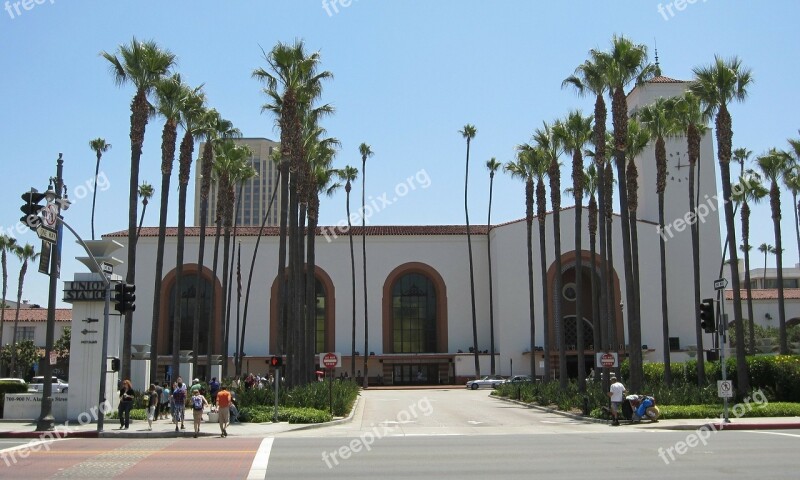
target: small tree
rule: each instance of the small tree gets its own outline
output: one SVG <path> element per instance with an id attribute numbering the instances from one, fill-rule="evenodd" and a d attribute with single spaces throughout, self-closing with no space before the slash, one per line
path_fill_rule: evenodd
<path id="1" fill-rule="evenodd" d="M 57 353 L 59 360 L 62 360 L 68 362 L 70 354 L 71 332 L 71 327 L 65 327 L 60 338 L 54 343 L 53 349 Z"/>
<path id="2" fill-rule="evenodd" d="M 38 362 L 41 357 L 38 349 L 34 344 L 32 340 L 25 340 L 12 344 L 7 344 L 0 352 L 0 358 L 5 364 L 10 364 L 12 357 L 15 353 L 17 370 L 22 372 L 22 377 L 26 377 L 27 372 L 30 370 L 31 366 Z"/>

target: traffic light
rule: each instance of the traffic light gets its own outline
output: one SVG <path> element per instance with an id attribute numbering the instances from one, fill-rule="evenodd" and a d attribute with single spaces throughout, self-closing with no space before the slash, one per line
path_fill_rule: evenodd
<path id="1" fill-rule="evenodd" d="M 270 365 L 275 368 L 280 368 L 283 364 L 283 360 L 281 356 L 272 356 L 270 360 Z"/>
<path id="2" fill-rule="evenodd" d="M 20 208 L 24 215 L 20 220 L 25 225 L 34 230 L 41 224 L 41 220 L 39 216 L 40 211 L 46 206 L 38 204 L 45 198 L 45 194 L 38 192 L 36 189 L 32 188 L 29 192 L 24 193 L 21 197 L 24 203 Z"/>
<path id="3" fill-rule="evenodd" d="M 704 299 L 700 305 L 700 325 L 706 333 L 714 333 L 716 330 L 716 320 L 714 314 L 714 299 Z"/>
<path id="4" fill-rule="evenodd" d="M 115 309 L 122 314 L 135 311 L 135 285 L 131 284 L 118 283 L 114 287 L 115 292 L 114 301 L 116 302 Z"/>
<path id="5" fill-rule="evenodd" d="M 112 358 L 111 359 L 111 371 L 116 372 L 120 371 L 120 359 L 116 357 Z"/>

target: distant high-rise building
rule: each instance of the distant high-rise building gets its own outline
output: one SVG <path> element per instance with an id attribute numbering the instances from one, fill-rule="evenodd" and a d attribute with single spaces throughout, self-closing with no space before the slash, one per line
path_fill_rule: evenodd
<path id="1" fill-rule="evenodd" d="M 271 159 L 273 151 L 279 147 L 279 143 L 265 138 L 242 138 L 233 140 L 236 144 L 248 146 L 252 153 L 250 163 L 258 175 L 244 183 L 241 187 L 241 199 L 239 198 L 240 186 L 236 186 L 237 198 L 237 203 L 240 202 L 237 225 L 242 226 L 260 226 L 266 213 L 278 173 L 277 166 Z M 195 170 L 195 181 L 194 222 L 195 226 L 200 226 L 200 191 L 201 179 L 199 166 Z M 217 183 L 212 183 L 209 199 L 207 226 L 213 226 L 217 207 Z M 267 219 L 266 225 L 274 226 L 279 224 L 280 199 L 278 194 Z M 203 147 L 202 143 L 198 151 L 202 153 Z"/>

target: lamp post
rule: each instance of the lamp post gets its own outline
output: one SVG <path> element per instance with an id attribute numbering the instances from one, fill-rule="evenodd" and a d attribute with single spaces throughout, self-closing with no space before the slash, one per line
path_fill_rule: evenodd
<path id="1" fill-rule="evenodd" d="M 60 261 L 62 242 L 61 225 L 57 226 L 58 238 L 51 255 L 49 271 L 49 286 L 45 348 L 45 357 L 41 370 L 43 378 L 43 388 L 40 417 L 37 422 L 36 431 L 52 431 L 55 427 L 55 421 L 52 411 L 52 369 L 50 363 L 50 356 L 53 348 L 55 323 L 55 311 L 58 279 L 60 275 Z M 56 177 L 50 179 L 54 188 L 47 191 L 46 196 L 48 202 L 54 202 L 58 216 L 60 216 L 63 201 L 66 201 L 66 194 L 62 201 L 63 180 L 63 159 L 60 152 L 57 161 L 57 168 Z M 64 208 L 69 204 L 65 203 Z"/>

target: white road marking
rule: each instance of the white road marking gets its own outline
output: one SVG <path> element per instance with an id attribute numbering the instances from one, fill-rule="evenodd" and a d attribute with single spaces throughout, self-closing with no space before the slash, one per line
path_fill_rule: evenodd
<path id="1" fill-rule="evenodd" d="M 249 472 L 247 478 L 249 480 L 259 480 L 267 478 L 266 474 L 271 450 L 275 438 L 264 438 L 260 445 L 258 450 L 254 458 Z"/>
<path id="2" fill-rule="evenodd" d="M 479 421 L 470 420 L 470 421 L 466 422 L 473 425 L 478 425 L 484 423 Z"/>
<path id="3" fill-rule="evenodd" d="M 766 431 L 753 431 L 753 433 L 756 433 L 774 435 L 787 436 L 791 437 L 800 438 L 800 434 L 794 434 L 778 432 Z"/>
<path id="4" fill-rule="evenodd" d="M 52 443 L 56 441 L 65 440 L 71 440 L 71 438 L 54 438 L 52 439 L 33 441 L 12 447 L 0 449 L 0 453 L 10 452 L 25 449 L 27 449 L 48 443 Z M 7 443 L 6 441 L 2 443 Z"/>

